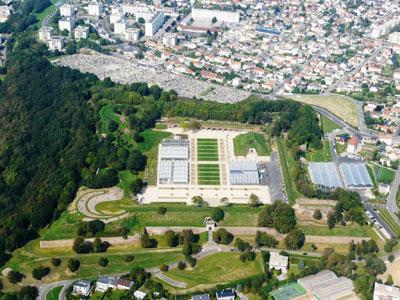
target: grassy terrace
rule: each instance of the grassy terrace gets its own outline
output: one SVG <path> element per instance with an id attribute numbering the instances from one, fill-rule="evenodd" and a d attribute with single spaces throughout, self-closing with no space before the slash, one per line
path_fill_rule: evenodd
<path id="1" fill-rule="evenodd" d="M 341 127 L 335 122 L 323 115 L 321 115 L 321 119 L 322 127 L 324 134 L 330 133 L 336 129 L 340 129 Z"/>
<path id="2" fill-rule="evenodd" d="M 198 184 L 203 185 L 219 185 L 220 183 L 220 176 L 219 165 L 217 164 L 199 164 L 198 167 Z"/>
<path id="3" fill-rule="evenodd" d="M 283 175 L 284 181 L 286 187 L 286 191 L 288 198 L 290 204 L 294 204 L 296 197 L 297 199 L 300 195 L 296 188 L 294 181 L 291 179 L 290 172 L 290 167 L 295 163 L 293 159 L 294 158 L 289 157 L 288 155 L 288 151 L 286 146 L 285 141 L 282 137 L 278 137 L 276 140 L 277 143 L 280 160 Z"/>
<path id="4" fill-rule="evenodd" d="M 337 224 L 333 229 L 329 229 L 327 225 L 300 225 L 299 227 L 306 235 L 329 236 L 341 236 L 364 237 L 369 237 L 369 232 L 367 226 L 361 226 L 357 224 L 350 225 L 342 226 Z"/>
<path id="5" fill-rule="evenodd" d="M 263 134 L 251 132 L 239 135 L 234 138 L 234 149 L 235 155 L 240 156 L 246 156 L 250 148 L 256 148 L 257 154 L 262 156 L 266 156 L 271 154 L 271 148 L 267 143 Z"/>
<path id="6" fill-rule="evenodd" d="M 208 139 L 200 138 L 202 139 L 197 139 L 197 157 L 198 161 L 217 161 L 219 160 L 218 153 L 218 140 L 216 139 Z"/>
<path id="7" fill-rule="evenodd" d="M 373 167 L 373 168 L 376 178 L 377 179 L 379 183 L 384 183 L 389 184 L 394 180 L 396 172 L 393 170 L 387 167 L 382 166 L 374 164 Z"/>
<path id="8" fill-rule="evenodd" d="M 195 268 L 182 270 L 175 269 L 164 273 L 168 276 L 176 280 L 187 283 L 189 288 L 191 288 L 207 284 L 213 284 L 224 283 L 258 274 L 263 273 L 261 258 L 258 252 L 255 262 L 241 262 L 239 259 L 239 253 L 218 253 L 200 260 Z"/>
<path id="9" fill-rule="evenodd" d="M 210 216 L 213 208 L 201 208 L 175 203 L 165 203 L 146 205 L 137 205 L 131 200 L 125 199 L 118 201 L 101 203 L 96 206 L 96 210 L 105 212 L 125 210 L 133 214 L 126 219 L 113 222 L 106 224 L 105 230 L 101 236 L 108 236 L 117 235 L 118 230 L 122 225 L 130 229 L 132 232 L 140 230 L 146 226 L 194 226 L 203 227 L 203 222 L 205 217 Z M 78 224 L 82 221 L 83 217 L 80 213 L 70 213 L 66 212 L 48 228 L 44 230 L 42 234 L 42 239 L 47 240 L 67 239 L 75 237 Z M 220 222 L 221 226 L 257 226 L 258 214 L 261 208 L 249 208 L 248 205 L 232 205 L 234 206 L 224 208 L 225 216 L 224 220 Z M 167 212 L 164 216 L 157 213 L 160 206 L 167 207 Z"/>

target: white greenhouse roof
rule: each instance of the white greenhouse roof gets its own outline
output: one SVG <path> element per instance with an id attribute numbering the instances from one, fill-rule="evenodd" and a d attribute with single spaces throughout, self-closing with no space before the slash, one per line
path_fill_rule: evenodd
<path id="1" fill-rule="evenodd" d="M 366 166 L 365 163 L 355 162 L 353 163 L 341 163 L 339 167 L 344 183 L 346 187 L 372 187 L 373 185 Z"/>
<path id="2" fill-rule="evenodd" d="M 342 187 L 342 183 L 338 171 L 334 162 L 313 162 L 309 164 L 309 169 L 312 182 L 317 186 L 322 186 L 328 188 L 333 188 Z"/>
<path id="3" fill-rule="evenodd" d="M 252 185 L 259 184 L 259 175 L 256 162 L 242 160 L 244 161 L 232 161 L 229 163 L 230 175 L 230 183 L 234 185 L 247 185 L 245 184 Z"/>
<path id="4" fill-rule="evenodd" d="M 159 164 L 159 183 L 189 183 L 189 165 L 188 161 L 184 160 L 161 160 Z"/>
<path id="5" fill-rule="evenodd" d="M 160 155 L 160 159 L 189 159 L 189 141 L 187 140 L 180 140 L 164 139 L 161 144 Z"/>

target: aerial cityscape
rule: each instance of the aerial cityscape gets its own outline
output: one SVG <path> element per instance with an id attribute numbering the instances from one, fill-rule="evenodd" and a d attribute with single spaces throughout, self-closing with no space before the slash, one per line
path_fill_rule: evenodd
<path id="1" fill-rule="evenodd" d="M 400 0 L 1 0 L 0 10 L 0 300 L 123 300 L 127 299 L 200 300 L 340 300 L 400 300 Z"/>

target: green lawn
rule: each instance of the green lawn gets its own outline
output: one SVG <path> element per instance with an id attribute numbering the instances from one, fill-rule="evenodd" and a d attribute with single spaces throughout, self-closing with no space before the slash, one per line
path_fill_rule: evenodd
<path id="1" fill-rule="evenodd" d="M 271 148 L 267 143 L 265 139 L 263 134 L 250 132 L 248 133 L 239 135 L 234 138 L 234 149 L 235 155 L 240 156 L 246 156 L 250 148 L 255 148 L 258 155 L 262 156 L 271 155 Z"/>
<path id="2" fill-rule="evenodd" d="M 197 139 L 197 157 L 198 161 L 217 161 L 219 160 L 218 155 L 218 140 L 216 139 L 210 139 L 201 138 Z"/>
<path id="3" fill-rule="evenodd" d="M 113 105 L 110 103 L 101 108 L 99 112 L 101 124 L 101 132 L 104 133 L 108 133 L 108 127 L 111 120 L 117 122 L 119 125 L 121 122 L 119 117 L 120 116 L 116 114 L 113 109 Z"/>
<path id="4" fill-rule="evenodd" d="M 378 185 L 374 170 L 372 166 L 367 164 L 366 166 L 370 177 L 373 184 L 373 187 L 376 188 L 377 188 Z"/>
<path id="5" fill-rule="evenodd" d="M 336 142 L 336 150 L 338 155 L 339 155 L 344 152 L 346 151 L 347 147 L 347 142 L 342 144 Z"/>
<path id="6" fill-rule="evenodd" d="M 389 168 L 383 166 L 375 165 L 374 163 L 373 168 L 376 178 L 380 184 L 381 183 L 389 184 L 394 180 L 395 176 L 395 171 Z"/>
<path id="7" fill-rule="evenodd" d="M 276 138 L 280 160 L 283 175 L 284 181 L 286 187 L 286 191 L 289 203 L 294 204 L 296 197 L 297 199 L 300 195 L 300 194 L 297 190 L 294 182 L 290 174 L 290 165 L 294 163 L 294 160 L 288 156 L 288 152 L 285 144 L 285 140 L 281 137 Z"/>
<path id="8" fill-rule="evenodd" d="M 240 253 L 218 253 L 198 261 L 197 265 L 193 269 L 189 270 L 190 269 L 182 270 L 174 269 L 165 273 L 167 276 L 179 281 L 187 283 L 189 288 L 204 284 L 215 284 L 224 283 L 262 273 L 263 271 L 260 254 L 258 252 L 255 262 L 241 262 L 239 259 Z"/>
<path id="9" fill-rule="evenodd" d="M 51 0 L 51 5 L 46 8 L 40 13 L 35 14 L 37 21 L 38 19 L 39 24 L 41 24 L 44 18 L 52 12 L 55 8 L 55 3 L 58 1 L 56 0 Z"/>
<path id="10" fill-rule="evenodd" d="M 198 184 L 205 185 L 219 185 L 220 183 L 220 176 L 219 165 L 217 164 L 199 164 L 198 167 Z"/>
<path id="11" fill-rule="evenodd" d="M 322 142 L 322 148 L 317 150 L 310 150 L 307 154 L 307 158 L 309 161 L 316 162 L 327 162 L 332 161 L 332 157 L 330 149 L 330 144 L 329 140 L 325 139 Z"/>
<path id="12" fill-rule="evenodd" d="M 47 295 L 46 296 L 46 300 L 57 300 L 59 299 L 59 295 L 63 287 L 64 286 L 59 286 L 57 287 L 56 287 L 49 291 Z"/>
<path id="13" fill-rule="evenodd" d="M 367 228 L 365 228 L 369 226 L 361 226 L 357 224 L 350 225 L 342 226 L 337 224 L 333 229 L 329 229 L 328 226 L 324 226 L 316 225 L 315 226 L 309 225 L 299 225 L 299 227 L 306 235 L 329 236 L 341 236 L 364 237 L 369 237 L 369 234 Z"/>
<path id="14" fill-rule="evenodd" d="M 335 130 L 336 129 L 340 129 L 341 127 L 335 122 L 323 115 L 321 115 L 322 128 L 324 133 L 325 134 L 329 133 Z"/>
<path id="15" fill-rule="evenodd" d="M 124 193 L 124 198 L 130 198 L 131 192 L 131 188 L 130 188 L 133 182 L 138 176 L 131 173 L 131 171 L 127 170 L 123 170 L 125 171 L 120 171 L 119 174 L 120 182 L 119 187 L 123 189 Z"/>

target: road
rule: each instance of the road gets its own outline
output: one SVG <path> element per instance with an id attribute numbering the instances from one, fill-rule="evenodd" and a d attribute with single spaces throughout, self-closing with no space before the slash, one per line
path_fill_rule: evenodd
<path id="1" fill-rule="evenodd" d="M 387 198 L 387 208 L 393 219 L 400 225 L 400 221 L 398 217 L 396 216 L 395 212 L 398 212 L 399 209 L 397 205 L 396 198 L 400 183 L 400 165 L 397 170 L 395 178 L 392 183 L 390 189 L 389 194 Z"/>
<path id="2" fill-rule="evenodd" d="M 371 204 L 370 205 L 367 201 L 363 201 L 365 209 L 367 209 L 371 214 L 378 222 L 387 232 L 391 237 L 396 237 L 397 235 L 391 228 L 381 217 L 374 209 Z"/>
<path id="3" fill-rule="evenodd" d="M 271 155 L 271 159 L 267 164 L 268 182 L 268 186 L 270 197 L 272 201 L 278 200 L 282 200 L 287 201 L 287 198 L 282 191 L 283 183 L 282 175 L 280 165 L 278 153 L 274 151 Z"/>
<path id="4" fill-rule="evenodd" d="M 42 27 L 48 27 L 51 19 L 56 13 L 61 5 L 62 5 L 63 1 L 64 0 L 57 0 L 56 5 L 55 3 L 55 7 L 51 12 L 51 13 L 44 17 L 44 19 L 42 21 Z"/>

